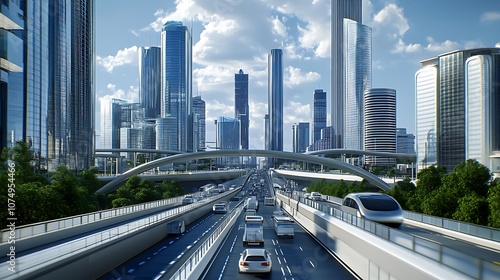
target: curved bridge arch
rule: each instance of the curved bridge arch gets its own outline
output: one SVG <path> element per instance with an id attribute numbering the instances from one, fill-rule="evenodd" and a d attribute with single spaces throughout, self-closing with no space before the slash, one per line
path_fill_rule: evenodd
<path id="1" fill-rule="evenodd" d="M 385 191 L 389 191 L 391 187 L 381 179 L 365 170 L 347 163 L 338 160 L 311 155 L 280 151 L 262 150 L 216 150 L 174 155 L 167 157 L 154 160 L 131 169 L 109 182 L 96 192 L 106 194 L 114 191 L 125 181 L 130 177 L 156 167 L 166 164 L 178 162 L 183 162 L 197 159 L 206 158 L 228 157 L 235 156 L 246 156 L 259 157 L 278 158 L 292 160 L 303 161 L 311 163 L 323 165 L 349 172 L 365 179 L 371 184 Z"/>
<path id="2" fill-rule="evenodd" d="M 309 152 L 308 152 L 304 154 L 312 155 L 316 155 L 339 154 L 354 154 L 367 155 L 383 157 L 401 159 L 406 159 L 412 162 L 416 162 L 416 154 L 395 153 L 387 152 L 382 152 L 370 151 L 350 149 L 326 149 L 324 150 L 313 151 Z"/>

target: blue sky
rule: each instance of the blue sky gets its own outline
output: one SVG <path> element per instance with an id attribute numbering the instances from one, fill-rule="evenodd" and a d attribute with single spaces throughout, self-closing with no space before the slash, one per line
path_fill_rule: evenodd
<path id="1" fill-rule="evenodd" d="M 207 106 L 207 141 L 215 141 L 215 126 L 213 122 L 219 115 L 234 117 L 234 75 L 241 68 L 249 75 L 250 135 L 250 149 L 264 149 L 263 118 L 267 111 L 267 54 L 271 48 L 284 48 L 284 150 L 291 151 L 291 127 L 294 122 L 312 122 L 313 89 L 321 88 L 330 93 L 330 0 L 178 0 L 174 1 L 158 0 L 133 1 L 127 0 L 96 1 L 96 53 L 97 57 L 96 78 L 96 121 L 100 121 L 100 101 L 114 97 L 138 102 L 138 59 L 137 48 L 141 46 L 159 46 L 161 25 L 168 20 L 180 20 L 193 29 L 193 96 L 201 95 Z M 363 23 L 372 28 L 372 87 L 394 88 L 397 92 L 397 127 L 407 128 L 409 133 L 415 133 L 415 108 L 414 76 L 420 61 L 452 50 L 482 47 L 500 47 L 500 0 L 363 0 Z M 100 132 L 100 123 L 96 123 L 98 136 Z"/>

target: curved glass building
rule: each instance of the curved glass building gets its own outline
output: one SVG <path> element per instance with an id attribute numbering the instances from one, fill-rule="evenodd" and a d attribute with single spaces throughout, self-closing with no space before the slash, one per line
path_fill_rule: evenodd
<path id="1" fill-rule="evenodd" d="M 345 69 L 344 116 L 344 141 L 343 148 L 350 149 L 362 150 L 364 145 L 363 135 L 364 127 L 364 100 L 364 92 L 371 88 L 371 51 L 372 47 L 371 38 L 371 28 L 360 23 L 349 19 L 344 19 L 344 65 Z"/>
<path id="2" fill-rule="evenodd" d="M 182 22 L 176 21 L 169 21 L 164 24 L 161 34 L 161 80 L 162 84 L 161 93 L 161 118 L 172 118 L 176 120 L 175 126 L 168 129 L 174 134 L 168 137 L 176 140 L 170 146 L 169 150 L 188 151 L 189 138 L 192 139 L 191 132 L 188 132 L 189 124 L 189 117 L 191 113 L 192 83 L 192 47 L 191 36 L 186 26 L 182 26 Z"/>
<path id="3" fill-rule="evenodd" d="M 331 108 L 331 124 L 334 130 L 335 135 L 334 140 L 335 147 L 341 148 L 344 143 L 343 139 L 344 133 L 344 114 L 345 116 L 344 99 L 345 95 L 344 88 L 345 75 L 344 64 L 345 47 L 343 30 L 344 32 L 344 17 L 360 23 L 362 22 L 362 0 L 333 0 L 331 3 L 331 13 L 332 17 L 331 24 Z"/>
<path id="4" fill-rule="evenodd" d="M 365 124 L 364 135 L 365 133 L 365 146 L 364 150 L 371 151 L 396 153 L 396 92 L 394 89 L 382 88 L 373 88 L 365 91 L 364 94 L 364 100 L 365 110 L 364 114 Z M 365 161 L 366 164 L 383 166 L 392 165 L 396 163 L 394 158 L 383 158 L 371 156 L 366 156 Z"/>

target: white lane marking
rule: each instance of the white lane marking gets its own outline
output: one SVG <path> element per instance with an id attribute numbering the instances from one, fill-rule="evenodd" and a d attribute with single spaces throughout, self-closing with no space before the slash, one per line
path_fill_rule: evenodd
<path id="1" fill-rule="evenodd" d="M 165 272 L 166 271 L 162 271 L 153 279 L 156 280 L 157 280 L 161 278 L 161 277 Z"/>
<path id="2" fill-rule="evenodd" d="M 229 255 L 228 255 L 223 266 L 222 270 L 218 279 L 221 280 L 224 272 L 227 265 L 228 259 L 229 259 Z"/>
<path id="3" fill-rule="evenodd" d="M 280 265 L 281 265 L 281 261 L 279 257 L 277 257 L 277 259 Z"/>
<path id="4" fill-rule="evenodd" d="M 283 267 L 279 267 L 281 268 L 281 273 L 282 271 L 283 276 L 285 276 L 285 271 L 284 273 Z"/>
<path id="5" fill-rule="evenodd" d="M 302 252 L 303 250 L 301 246 L 300 245 L 299 248 Z"/>
<path id="6" fill-rule="evenodd" d="M 277 250 L 278 249 L 274 248 L 276 256 L 278 256 L 279 255 Z"/>
<path id="7" fill-rule="evenodd" d="M 139 263 L 139 267 L 140 266 L 146 263 L 146 261 L 143 261 Z"/>
<path id="8" fill-rule="evenodd" d="M 271 240 L 274 246 L 275 245 L 277 244 L 275 242 L 274 239 L 271 239 Z"/>
<path id="9" fill-rule="evenodd" d="M 283 256 L 284 254 L 283 252 L 280 247 L 280 251 Z"/>
<path id="10" fill-rule="evenodd" d="M 283 257 L 284 262 L 286 265 L 287 262 L 285 257 Z"/>
<path id="11" fill-rule="evenodd" d="M 233 241 L 231 248 L 230 247 L 230 252 L 232 252 L 235 245 L 235 243 L 237 239 L 237 235 L 236 235 Z"/>
<path id="12" fill-rule="evenodd" d="M 316 266 L 311 262 L 313 261 L 309 261 L 309 262 L 313 268 L 314 267 Z"/>
<path id="13" fill-rule="evenodd" d="M 129 273 L 129 274 L 134 272 L 135 270 L 136 269 L 131 269 L 126 272 Z"/>
<path id="14" fill-rule="evenodd" d="M 290 274 L 291 276 L 292 273 L 290 267 L 288 265 L 286 266 L 288 271 Z"/>

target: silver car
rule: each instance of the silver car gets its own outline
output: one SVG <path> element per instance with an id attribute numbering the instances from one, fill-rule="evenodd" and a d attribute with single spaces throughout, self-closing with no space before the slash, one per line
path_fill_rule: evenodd
<path id="1" fill-rule="evenodd" d="M 398 228 L 403 222 L 403 211 L 400 205 L 395 199 L 388 195 L 380 193 L 361 192 L 359 193 L 351 193 L 345 196 L 341 208 L 345 212 L 370 220 Z"/>
<path id="2" fill-rule="evenodd" d="M 238 264 L 238 271 L 241 273 L 245 272 L 246 273 L 270 273 L 272 269 L 272 261 L 269 253 L 264 249 L 246 249 L 240 254 L 240 258 Z"/>

